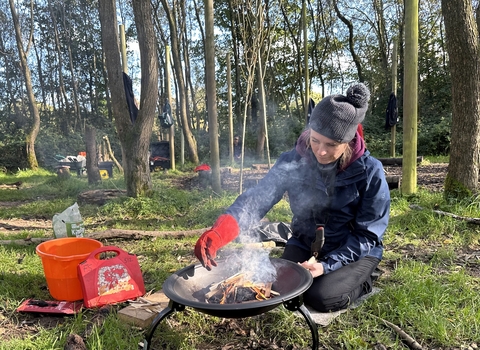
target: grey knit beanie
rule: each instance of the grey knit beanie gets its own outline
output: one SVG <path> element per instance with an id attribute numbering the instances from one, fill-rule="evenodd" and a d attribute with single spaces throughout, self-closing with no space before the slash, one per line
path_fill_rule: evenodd
<path id="1" fill-rule="evenodd" d="M 370 97 L 370 93 L 367 87 L 362 82 L 348 87 L 346 96 L 340 95 L 331 95 L 324 98 L 316 105 L 312 113 L 309 124 L 312 129 L 324 136 L 341 143 L 346 143 L 351 141 L 355 136 L 358 125 L 364 120 L 365 114 L 368 108 L 368 102 Z"/>

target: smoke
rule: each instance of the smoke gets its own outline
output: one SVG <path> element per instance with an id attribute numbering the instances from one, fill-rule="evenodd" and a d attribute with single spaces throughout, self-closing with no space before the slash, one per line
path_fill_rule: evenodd
<path id="1" fill-rule="evenodd" d="M 269 250 L 260 248 L 249 248 L 245 247 L 237 250 L 229 256 L 226 262 L 228 265 L 236 267 L 237 272 L 246 274 L 249 281 L 256 283 L 270 283 L 276 282 L 277 272 L 270 259 L 269 254 Z"/>
<path id="2" fill-rule="evenodd" d="M 248 248 L 252 244 L 258 244 L 266 238 L 270 238 L 260 231 L 260 223 L 263 218 L 258 212 L 262 210 L 262 204 L 268 196 L 271 196 L 272 184 L 275 186 L 275 182 L 282 183 L 287 178 L 286 174 L 294 173 L 298 170 L 300 163 L 306 161 L 302 159 L 300 162 L 283 163 L 277 164 L 274 172 L 270 171 L 255 187 L 251 188 L 242 194 L 242 202 L 241 211 L 236 213 L 240 227 L 248 227 L 248 230 L 242 230 L 237 240 L 243 247 L 236 250 L 228 259 L 232 259 L 232 266 L 237 266 L 240 270 L 237 272 L 249 273 L 253 273 L 251 280 L 266 283 L 276 281 L 277 273 L 276 269 L 271 262 L 269 255 L 270 250 L 263 248 Z"/>

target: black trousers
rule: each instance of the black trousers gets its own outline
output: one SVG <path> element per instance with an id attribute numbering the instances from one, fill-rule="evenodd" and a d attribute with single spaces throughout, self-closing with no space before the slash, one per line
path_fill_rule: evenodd
<path id="1" fill-rule="evenodd" d="M 313 284 L 304 294 L 304 303 L 321 312 L 335 311 L 346 308 L 361 296 L 368 293 L 372 290 L 372 275 L 381 260 L 373 257 L 365 257 L 355 262 L 351 263 L 325 275 L 314 278 Z M 295 262 L 303 262 L 307 260 L 311 257 L 311 252 L 294 245 L 286 245 L 282 258 Z"/>

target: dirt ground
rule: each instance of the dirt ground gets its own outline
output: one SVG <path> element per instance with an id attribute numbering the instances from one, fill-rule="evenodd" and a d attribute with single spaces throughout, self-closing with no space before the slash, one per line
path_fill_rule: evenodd
<path id="1" fill-rule="evenodd" d="M 435 163 L 437 164 L 422 165 L 417 167 L 417 186 L 424 188 L 428 190 L 437 192 L 439 191 L 443 191 L 443 187 L 445 179 L 447 173 L 448 163 Z M 402 176 L 402 166 L 384 166 L 385 172 L 387 176 Z"/>
<path id="2" fill-rule="evenodd" d="M 417 186 L 433 191 L 443 191 L 443 186 L 447 171 L 448 163 L 438 163 L 436 164 L 423 165 L 417 167 Z M 246 169 L 244 172 L 244 187 L 247 188 L 254 186 L 266 173 L 267 169 L 263 168 L 258 170 L 254 169 Z M 238 191 L 239 183 L 239 172 L 233 173 L 225 173 L 222 177 L 222 182 L 223 188 L 233 191 Z M 394 176 L 398 176 L 401 182 L 402 166 L 384 166 L 385 174 L 387 177 Z"/>

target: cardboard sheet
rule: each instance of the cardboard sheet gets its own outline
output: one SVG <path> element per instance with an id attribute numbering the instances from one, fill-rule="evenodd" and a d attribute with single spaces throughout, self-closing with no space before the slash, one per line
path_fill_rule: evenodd
<path id="1" fill-rule="evenodd" d="M 73 302 L 67 301 L 50 301 L 34 299 L 27 299 L 15 310 L 18 312 L 29 312 L 38 313 L 61 314 L 75 314 L 81 310 L 82 306 L 82 302 L 80 301 Z"/>

